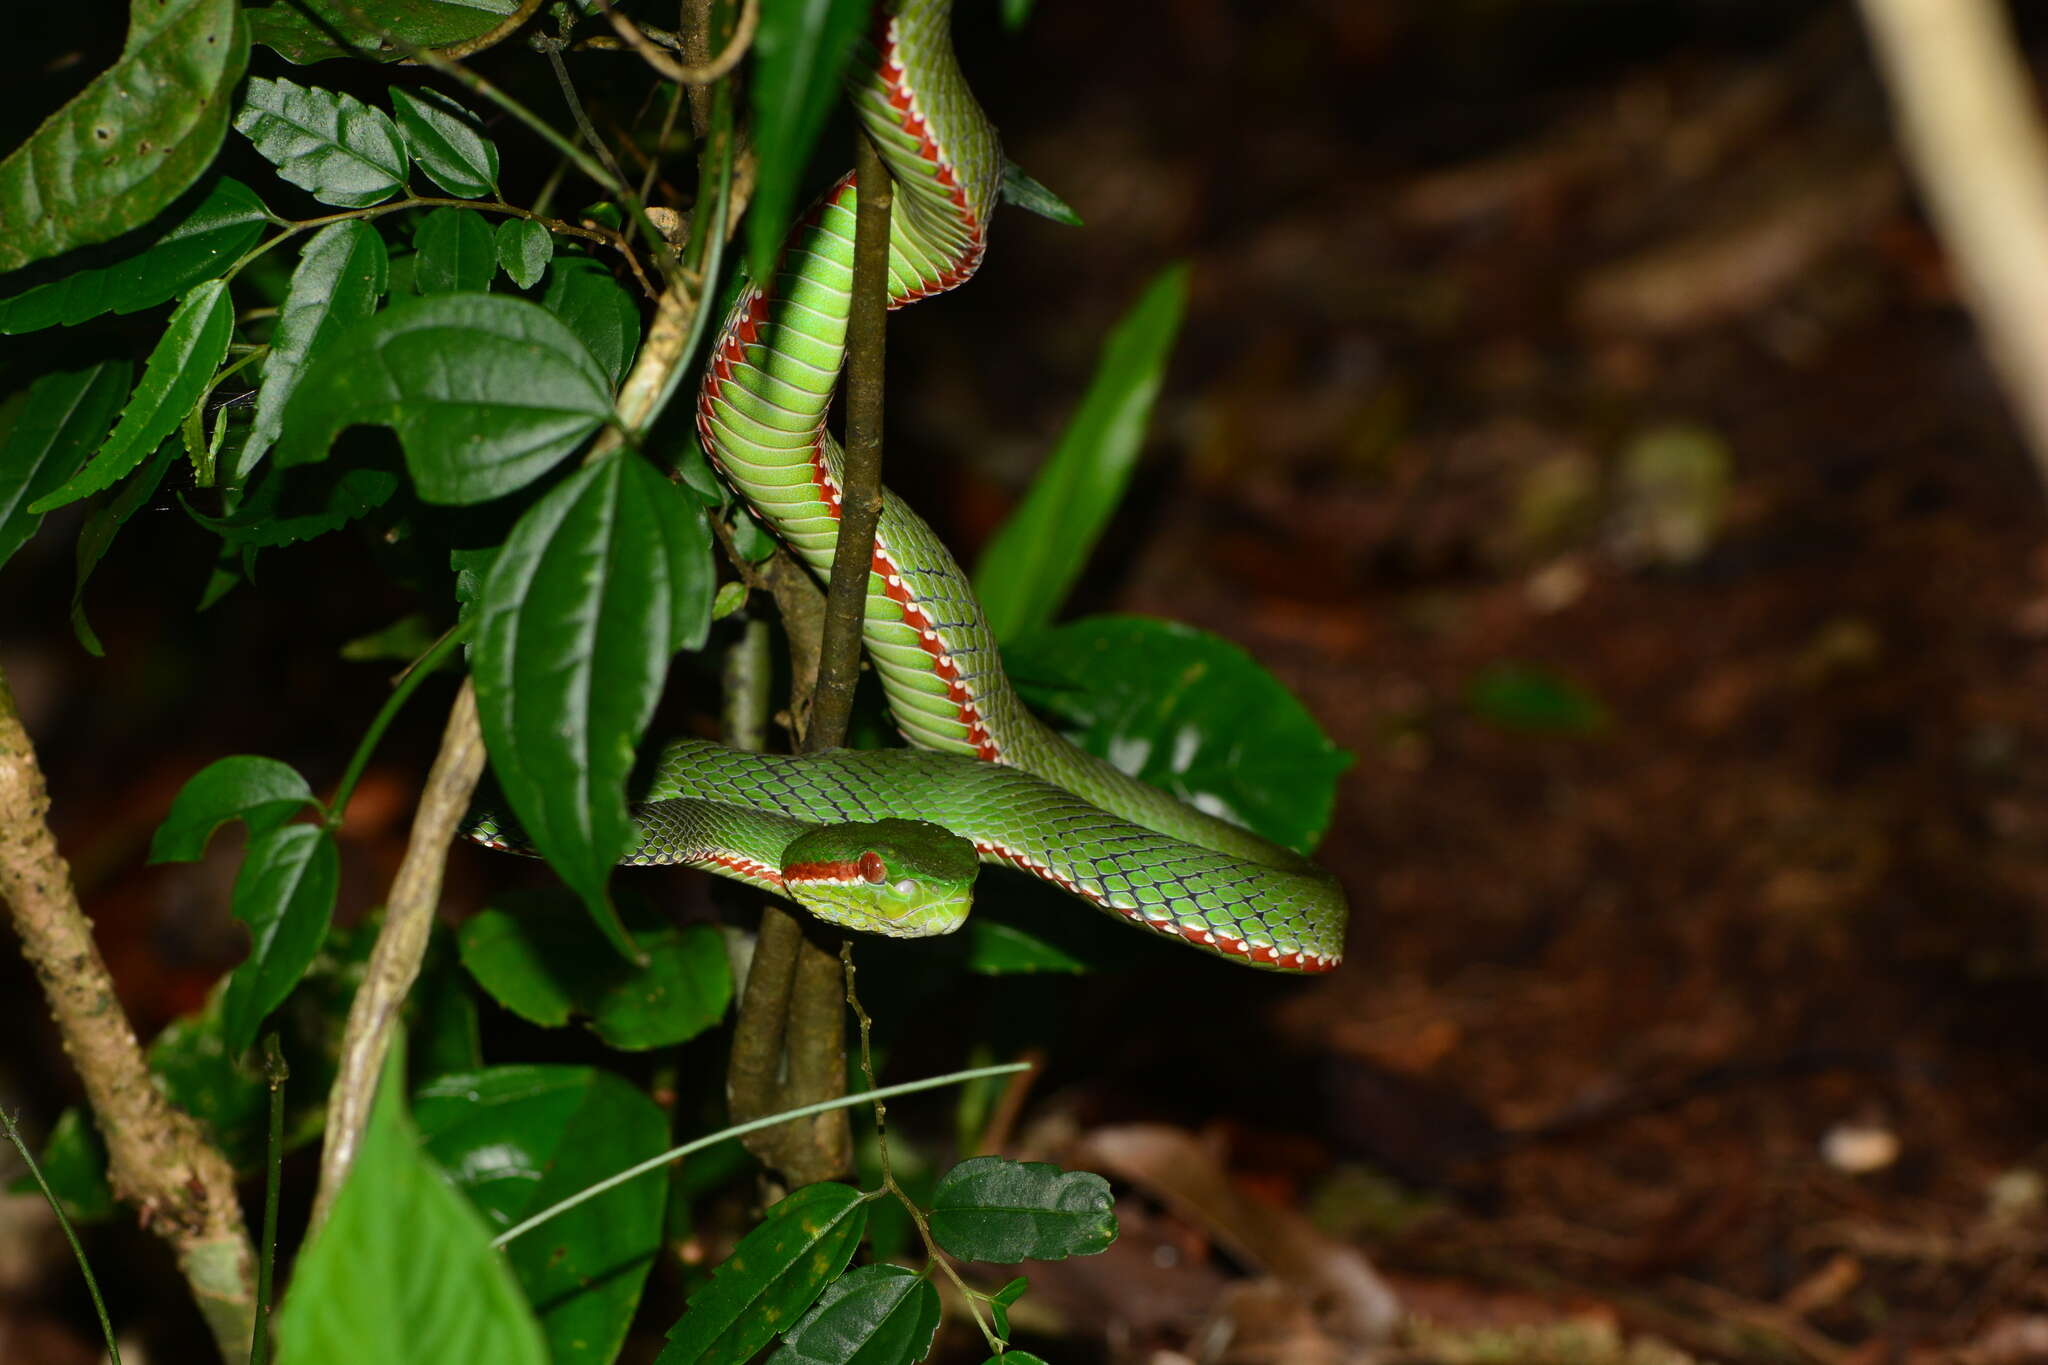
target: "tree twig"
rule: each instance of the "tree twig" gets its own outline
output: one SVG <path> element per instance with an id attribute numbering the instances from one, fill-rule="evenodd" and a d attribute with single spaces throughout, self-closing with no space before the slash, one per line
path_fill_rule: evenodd
<path id="1" fill-rule="evenodd" d="M 434 50 L 435 55 L 445 60 L 460 60 L 492 47 L 510 37 L 540 8 L 543 0 L 524 0 L 517 8 L 491 29 L 471 39 Z"/>
<path id="2" fill-rule="evenodd" d="M 447 853 L 482 772 L 485 757 L 472 682 L 465 678 L 452 705 L 440 748 L 421 795 L 404 858 L 387 899 L 385 917 L 346 1022 L 337 1075 L 329 1095 L 319 1183 L 313 1208 L 312 1227 L 320 1227 L 353 1165 L 373 1104 L 380 1076 L 404 1002 L 419 973 L 438 906 Z"/>
<path id="3" fill-rule="evenodd" d="M 88 1098 L 108 1151 L 110 1180 L 117 1195 L 139 1209 L 145 1223 L 168 1243 L 224 1358 L 234 1363 L 245 1359 L 254 1323 L 255 1261 L 231 1166 L 190 1116 L 172 1106 L 154 1081 L 76 895 L 71 875 L 47 822 L 49 799 L 42 771 L 4 676 L 0 673 L 0 892 Z"/>
<path id="4" fill-rule="evenodd" d="M 842 743 L 858 678 L 861 630 L 882 500 L 882 409 L 889 222 L 894 186 L 872 142 L 864 134 L 856 137 L 857 206 L 853 281 L 847 337 L 846 392 L 846 433 L 839 523 L 820 652 L 819 683 L 806 748 L 813 751 Z"/>
<path id="5" fill-rule="evenodd" d="M 844 739 L 859 669 L 861 626 L 880 507 L 882 344 L 887 302 L 887 252 L 892 183 L 867 137 L 858 136 L 856 182 L 868 188 L 857 201 L 855 259 L 847 361 L 847 451 L 842 474 L 841 518 L 820 636 L 817 684 L 801 746 L 806 753 L 837 747 Z M 794 913 L 778 905 L 765 907 L 754 962 L 741 1004 L 729 1068 L 728 1094 L 736 1118 L 817 1102 L 845 1092 L 844 1013 L 837 956 L 808 933 Z M 833 1110 L 801 1126 L 770 1130 L 763 1157 L 795 1185 L 827 1179 L 851 1167 L 851 1133 L 845 1110 Z"/>
<path id="6" fill-rule="evenodd" d="M 1937 226 L 1958 267 L 1963 293 L 2012 404 L 2041 477 L 2048 482 L 2048 142 L 2034 113 L 2036 96 L 2001 3 L 1990 0 L 1861 0 L 1861 9 L 1893 96 L 1905 147 Z"/>
<path id="7" fill-rule="evenodd" d="M 715 57 L 697 64 L 686 65 L 677 62 L 646 36 L 632 20 L 606 0 L 597 1 L 620 37 L 649 65 L 667 79 L 685 85 L 709 85 L 731 72 L 745 55 L 757 30 L 759 19 L 759 0 L 745 0 L 736 28 L 724 47 Z"/>

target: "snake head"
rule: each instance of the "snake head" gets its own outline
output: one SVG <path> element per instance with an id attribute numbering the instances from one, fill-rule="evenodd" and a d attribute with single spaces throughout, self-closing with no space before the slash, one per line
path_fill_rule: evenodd
<path id="1" fill-rule="evenodd" d="M 894 937 L 918 937 L 951 933 L 962 925 L 971 907 L 972 885 L 979 863 L 972 844 L 941 826 L 921 821 L 887 819 L 873 822 L 826 825 L 796 837 L 782 853 L 784 892 L 820 919 L 840 927 Z"/>

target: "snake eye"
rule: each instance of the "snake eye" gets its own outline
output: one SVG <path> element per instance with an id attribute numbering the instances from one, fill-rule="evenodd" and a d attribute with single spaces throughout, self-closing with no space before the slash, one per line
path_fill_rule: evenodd
<path id="1" fill-rule="evenodd" d="M 916 882 L 910 878 L 904 878 L 897 881 L 894 885 L 894 889 L 897 894 L 907 897 L 914 895 L 917 889 Z"/>
<path id="2" fill-rule="evenodd" d="M 869 884 L 879 884 L 887 878 L 887 868 L 880 855 L 871 850 L 862 854 L 858 862 L 858 870 Z"/>

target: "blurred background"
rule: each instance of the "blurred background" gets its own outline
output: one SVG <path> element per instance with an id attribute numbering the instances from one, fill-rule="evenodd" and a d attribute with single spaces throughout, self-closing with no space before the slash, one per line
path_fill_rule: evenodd
<path id="1" fill-rule="evenodd" d="M 889 477 L 969 560 L 1019 495 L 1080 395 L 1102 334 L 1160 266 L 1194 262 L 1192 305 L 1134 493 L 1073 607 L 1173 615 L 1237 640 L 1292 686 L 1354 760 L 1322 855 L 1357 906 L 1346 965 L 1329 978 L 1281 981 L 1164 948 L 1111 975 L 1033 983 L 1008 1031 L 1049 1063 L 1014 1115 L 1011 1152 L 1097 1168 L 1117 1181 L 1124 1237 L 1106 1256 L 1034 1269 L 1031 1326 L 1065 1362 L 2022 1362 L 2048 1359 L 2048 1059 L 2041 1022 L 2048 961 L 2048 522 L 2035 478 L 1899 162 L 1887 108 L 1852 8 L 1781 0 L 1163 0 L 1142 6 L 1043 0 L 1021 34 L 1003 32 L 992 0 L 961 0 L 962 58 L 1012 157 L 1086 218 L 1077 231 L 1006 210 L 973 286 L 896 316 L 891 328 Z M 55 825 L 143 1035 L 197 1004 L 243 948 L 225 910 L 235 848 L 191 868 L 143 868 L 147 839 L 183 778 L 224 752 L 271 753 L 331 785 L 391 672 L 336 652 L 416 605 L 366 566 L 380 551 L 349 533 L 266 556 L 256 582 L 195 616 L 212 557 L 174 500 L 133 521 L 84 597 L 109 658 L 94 661 L 71 638 L 71 527 L 56 517 L 0 578 L 0 656 L 51 773 Z M 90 1314 L 39 1201 L 0 1202 L 0 1359 L 95 1360 Z M 434 683 L 393 734 L 349 814 L 341 913 L 359 915 L 389 882 L 450 685 Z M 98 1 L 19 15 L 0 130 L 10 146 L 117 51 L 124 6 Z M 87 1243 L 149 1360 L 178 1360 L 201 1340 L 159 1245 L 118 1218 Z M 23 966 L 0 958 L 0 1097 L 41 1132 L 77 1091 Z M 891 1063 L 905 1076 L 960 1063 L 959 1031 L 988 1038 L 988 999 L 938 997 Z M 472 912 L 495 870 L 458 849 L 445 911 Z M 0 347 L 5 389 L 48 362 L 48 336 Z M 491 55 L 548 109 L 545 66 L 513 43 Z M 1414 1318 L 1395 1345 L 1360 1353 L 1389 1291 Z"/>

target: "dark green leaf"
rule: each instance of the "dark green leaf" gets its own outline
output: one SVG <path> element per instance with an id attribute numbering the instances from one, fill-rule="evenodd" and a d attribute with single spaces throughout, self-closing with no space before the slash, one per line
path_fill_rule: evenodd
<path id="1" fill-rule="evenodd" d="M 416 254 L 414 284 L 420 294 L 463 292 L 480 293 L 487 289 L 497 269 L 496 248 L 492 230 L 477 211 L 441 207 L 426 214 L 415 237 Z"/>
<path id="2" fill-rule="evenodd" d="M 133 255 L 110 265 L 80 270 L 0 301 L 0 333 L 24 333 L 58 325 L 71 325 L 106 314 L 127 314 L 165 302 L 198 283 L 217 277 L 256 241 L 270 215 L 251 189 L 223 176 L 191 213 Z"/>
<path id="3" fill-rule="evenodd" d="M 394 1050 L 356 1160 L 324 1226 L 314 1233 L 296 1264 L 277 1319 L 278 1358 L 293 1365 L 449 1365 L 453 1362 L 487 1362 L 491 1365 L 548 1365 L 548 1347 L 506 1261 L 491 1247 L 485 1222 L 421 1151 L 402 1101 L 404 1058 Z"/>
<path id="4" fill-rule="evenodd" d="M 1081 746 L 1200 808 L 1240 822 L 1267 838 L 1302 852 L 1312 849 L 1330 820 L 1337 777 L 1351 761 L 1284 686 L 1237 645 L 1186 625 L 1135 616 L 1097 616 L 1029 635 L 1006 645 L 1003 655 L 1010 675 L 1028 701 L 1052 714 Z"/>
<path id="5" fill-rule="evenodd" d="M 357 57 L 390 62 L 408 57 L 406 45 L 434 48 L 461 43 L 485 34 L 518 7 L 519 0 L 282 0 L 248 11 L 253 39 L 274 49 L 291 62 L 302 65 L 337 57 Z M 386 32 L 399 41 L 387 42 Z"/>
<path id="6" fill-rule="evenodd" d="M 758 171 L 754 201 L 748 215 L 748 266 L 753 279 L 768 279 L 793 212 L 797 191 L 824 121 L 840 95 L 840 76 L 854 43 L 867 26 L 872 0 L 764 0 L 755 45 L 755 75 L 750 87 Z"/>
<path id="7" fill-rule="evenodd" d="M 475 199 L 496 194 L 499 165 L 499 152 L 483 131 L 474 115 L 451 97 L 427 88 L 415 93 L 393 86 L 390 92 L 397 121 L 406 150 L 424 173 L 452 196 Z"/>
<path id="8" fill-rule="evenodd" d="M 626 808 L 625 785 L 642 732 L 651 718 L 681 621 L 672 562 L 694 504 L 638 456 L 619 449 L 564 481 L 525 512 L 507 540 L 485 586 L 472 662 L 483 733 L 503 794 L 534 845 L 583 900 L 617 948 L 636 957 L 606 891 L 610 870 L 636 836 Z M 708 586 L 697 609 L 708 614 Z"/>
<path id="9" fill-rule="evenodd" d="M 155 218 L 191 185 L 212 161 L 225 134 L 232 90 L 247 63 L 248 35 L 235 0 L 131 0 L 131 28 L 121 58 L 48 119 L 0 164 L 0 272 L 85 245 L 108 240 Z"/>
<path id="10" fill-rule="evenodd" d="M 879 1264 L 853 1269 L 828 1286 L 810 1311 L 785 1334 L 782 1347 L 769 1360 L 769 1365 L 911 1365 L 928 1354 L 940 1319 L 939 1294 L 928 1279 L 902 1266 Z"/>
<path id="11" fill-rule="evenodd" d="M 261 1134 L 266 1088 L 252 1071 L 238 1067 L 239 1055 L 226 1049 L 221 1023 L 221 1005 L 225 990 L 215 990 L 201 1010 L 173 1020 L 162 1029 L 147 1049 L 149 1066 L 170 1101 L 198 1120 L 209 1136 L 237 1166 L 245 1168 L 251 1158 L 262 1151 Z M 300 1084 L 310 1083 L 311 1078 L 298 1077 Z"/>
<path id="12" fill-rule="evenodd" d="M 1018 508 L 993 537 L 974 569 L 973 582 L 991 630 L 1004 642 L 1049 623 L 1083 569 L 1105 525 L 1121 501 L 1141 448 L 1147 423 L 1184 310 L 1187 267 L 1175 266 L 1158 276 L 1107 339 L 1088 390 L 1054 452 Z"/>
<path id="13" fill-rule="evenodd" d="M 986 1155 L 960 1162 L 943 1178 L 934 1194 L 929 1218 L 932 1237 L 950 1254 L 964 1259 L 1009 1264 L 1028 1259 L 1053 1260 L 1102 1252 L 1115 1240 L 1117 1225 L 1109 1185 L 1101 1176 L 1085 1171 L 1065 1171 L 1048 1163 L 1026 1163 Z"/>
<path id="14" fill-rule="evenodd" d="M 1510 662 L 1492 665 L 1475 678 L 1467 691 L 1467 704 L 1476 715 L 1504 729 L 1528 733 L 1590 736 L 1603 730 L 1610 721 L 1605 708 L 1591 694 L 1555 672 L 1537 666 Z"/>
<path id="15" fill-rule="evenodd" d="M 1001 192 L 1002 199 L 1027 211 L 1065 226 L 1080 227 L 1084 225 L 1080 216 L 1052 191 L 1028 175 L 1013 161 L 1006 161 Z"/>
<path id="16" fill-rule="evenodd" d="M 530 219 L 507 218 L 496 229 L 496 249 L 498 262 L 510 279 L 521 289 L 531 289 L 542 278 L 553 255 L 553 238 L 547 227 Z"/>
<path id="17" fill-rule="evenodd" d="M 590 934 L 587 917 L 573 901 L 543 892 L 507 895 L 464 923 L 460 935 L 462 961 L 481 987 L 504 1007 L 538 1025 L 558 1028 L 575 1015 L 587 1016 L 594 1031 L 611 1047 L 629 1051 L 671 1046 L 699 1034 L 722 1019 L 731 997 L 730 972 L 721 937 L 710 925 L 675 927 L 653 917 L 631 916 L 633 939 L 647 965 L 636 967 Z"/>
<path id="18" fill-rule="evenodd" d="M 571 330 L 543 308 L 518 298 L 480 294 L 450 294 L 402 301 L 349 330 L 312 360 L 290 404 L 277 458 L 285 465 L 320 459 L 343 428 L 360 423 L 390 426 L 397 430 L 419 495 L 428 502 L 456 504 L 483 501 L 514 491 L 541 475 L 588 437 L 610 414 L 610 387 L 597 363 Z"/>
<path id="19" fill-rule="evenodd" d="M 1041 1358 L 1029 1352 L 1014 1350 L 1010 1350 L 998 1356 L 990 1356 L 984 1365 L 1048 1365 Z"/>
<path id="20" fill-rule="evenodd" d="M 1008 1311 L 1029 1287 L 1028 1277 L 1019 1276 L 1010 1281 L 988 1299 L 997 1337 L 1007 1340 L 1011 1334 Z"/>
<path id="21" fill-rule="evenodd" d="M 83 611 L 83 596 L 88 582 L 123 525 L 152 498 L 178 452 L 178 442 L 169 439 L 160 446 L 150 462 L 105 503 L 94 508 L 81 528 L 74 552 L 75 568 L 74 586 L 70 607 L 70 621 L 81 646 L 97 658 L 104 652 Z"/>
<path id="22" fill-rule="evenodd" d="M 149 863 L 194 861 L 202 857 L 213 833 L 230 820 L 244 820 L 254 839 L 279 829 L 305 809 L 319 807 L 309 786 L 296 770 L 278 760 L 252 755 L 235 755 L 215 761 L 187 781 L 174 800 L 170 811 L 152 839 Z"/>
<path id="23" fill-rule="evenodd" d="M 250 550 L 279 546 L 316 538 L 360 518 L 387 503 L 398 490 L 401 478 L 390 470 L 363 465 L 335 469 L 327 477 L 303 478 L 300 470 L 267 470 L 229 517 L 212 517 L 185 506 L 195 521 L 220 535 L 225 545 Z"/>
<path id="24" fill-rule="evenodd" d="M 289 183 L 299 186 L 321 202 L 352 208 L 365 207 L 383 201 L 404 187 L 408 162 L 396 127 L 388 116 L 347 94 L 259 77 L 251 80 L 234 124 Z"/>
<path id="25" fill-rule="evenodd" d="M 37 1162 L 54 1195 L 63 1203 L 66 1216 L 75 1224 L 97 1222 L 112 1216 L 116 1205 L 106 1175 L 106 1153 L 103 1141 L 82 1108 L 64 1108 L 52 1128 Z M 32 1195 L 38 1192 L 32 1176 L 25 1172 L 7 1186 L 9 1194 Z"/>
<path id="26" fill-rule="evenodd" d="M 627 1167 L 657 1156 L 668 1144 L 666 1118 L 648 1097 L 615 1075 L 582 1066 L 506 1066 L 437 1077 L 415 1094 L 415 1112 L 430 1156 L 444 1166 L 497 1232 Z M 620 1348 L 661 1241 L 665 1174 L 655 1170 L 559 1216 L 508 1244 L 509 1261 L 529 1302 L 537 1306 L 554 1365 L 609 1365 Z"/>
<path id="27" fill-rule="evenodd" d="M 28 510 L 39 514 L 108 488 L 150 456 L 206 392 L 226 352 L 234 327 L 233 307 L 225 282 L 214 280 L 197 285 L 173 313 L 166 330 L 149 357 L 145 371 L 115 427 L 89 463 L 61 487 L 37 499 Z"/>
<path id="28" fill-rule="evenodd" d="M 73 476 L 88 454 L 104 438 L 129 385 L 130 367 L 125 361 L 108 361 L 80 370 L 48 373 L 35 381 L 26 392 L 25 401 L 0 447 L 0 566 L 36 532 L 42 517 L 26 508 Z"/>
<path id="29" fill-rule="evenodd" d="M 400 617 L 387 626 L 344 642 L 338 650 L 339 657 L 352 662 L 411 661 L 425 653 L 438 640 L 438 631 L 423 613 L 413 612 Z M 451 656 L 440 663 L 441 669 L 451 669 L 459 666 Z"/>
<path id="30" fill-rule="evenodd" d="M 826 1286 L 840 1275 L 856 1248 L 866 1222 L 867 1204 L 860 1192 L 839 1183 L 820 1183 L 798 1189 L 769 1210 L 759 1225 L 743 1239 L 706 1285 L 691 1298 L 687 1310 L 671 1331 L 656 1365 L 743 1365 L 776 1334 L 792 1326 Z"/>
<path id="31" fill-rule="evenodd" d="M 281 432 L 286 408 L 310 358 L 349 327 L 371 315 L 388 282 L 388 253 L 380 236 L 366 221 L 348 220 L 326 226 L 306 244 L 279 312 L 249 437 L 226 477 L 231 487 L 242 484 Z"/>
<path id="32" fill-rule="evenodd" d="M 1012 31 L 1020 29 L 1028 19 L 1034 0 L 1002 0 L 1002 16 L 1005 27 Z"/>
<path id="33" fill-rule="evenodd" d="M 230 1052 L 238 1056 L 252 1046 L 262 1022 L 286 998 L 313 961 L 329 928 L 338 888 L 339 858 L 332 836 L 320 825 L 290 824 L 251 839 L 234 886 L 231 907 L 234 917 L 248 926 L 252 938 L 249 956 L 231 975 L 223 1003 L 223 1036 Z"/>
<path id="34" fill-rule="evenodd" d="M 636 352 L 641 332 L 641 314 L 633 299 L 602 267 L 585 257 L 557 257 L 551 266 L 549 286 L 542 305 L 562 319 L 583 342 L 605 371 L 614 389 L 623 377 Z"/>
<path id="35" fill-rule="evenodd" d="M 967 924 L 969 949 L 967 963 L 970 970 L 987 975 L 1042 972 L 1085 973 L 1091 969 L 1088 962 L 1016 925 L 984 916 L 971 916 Z"/>

